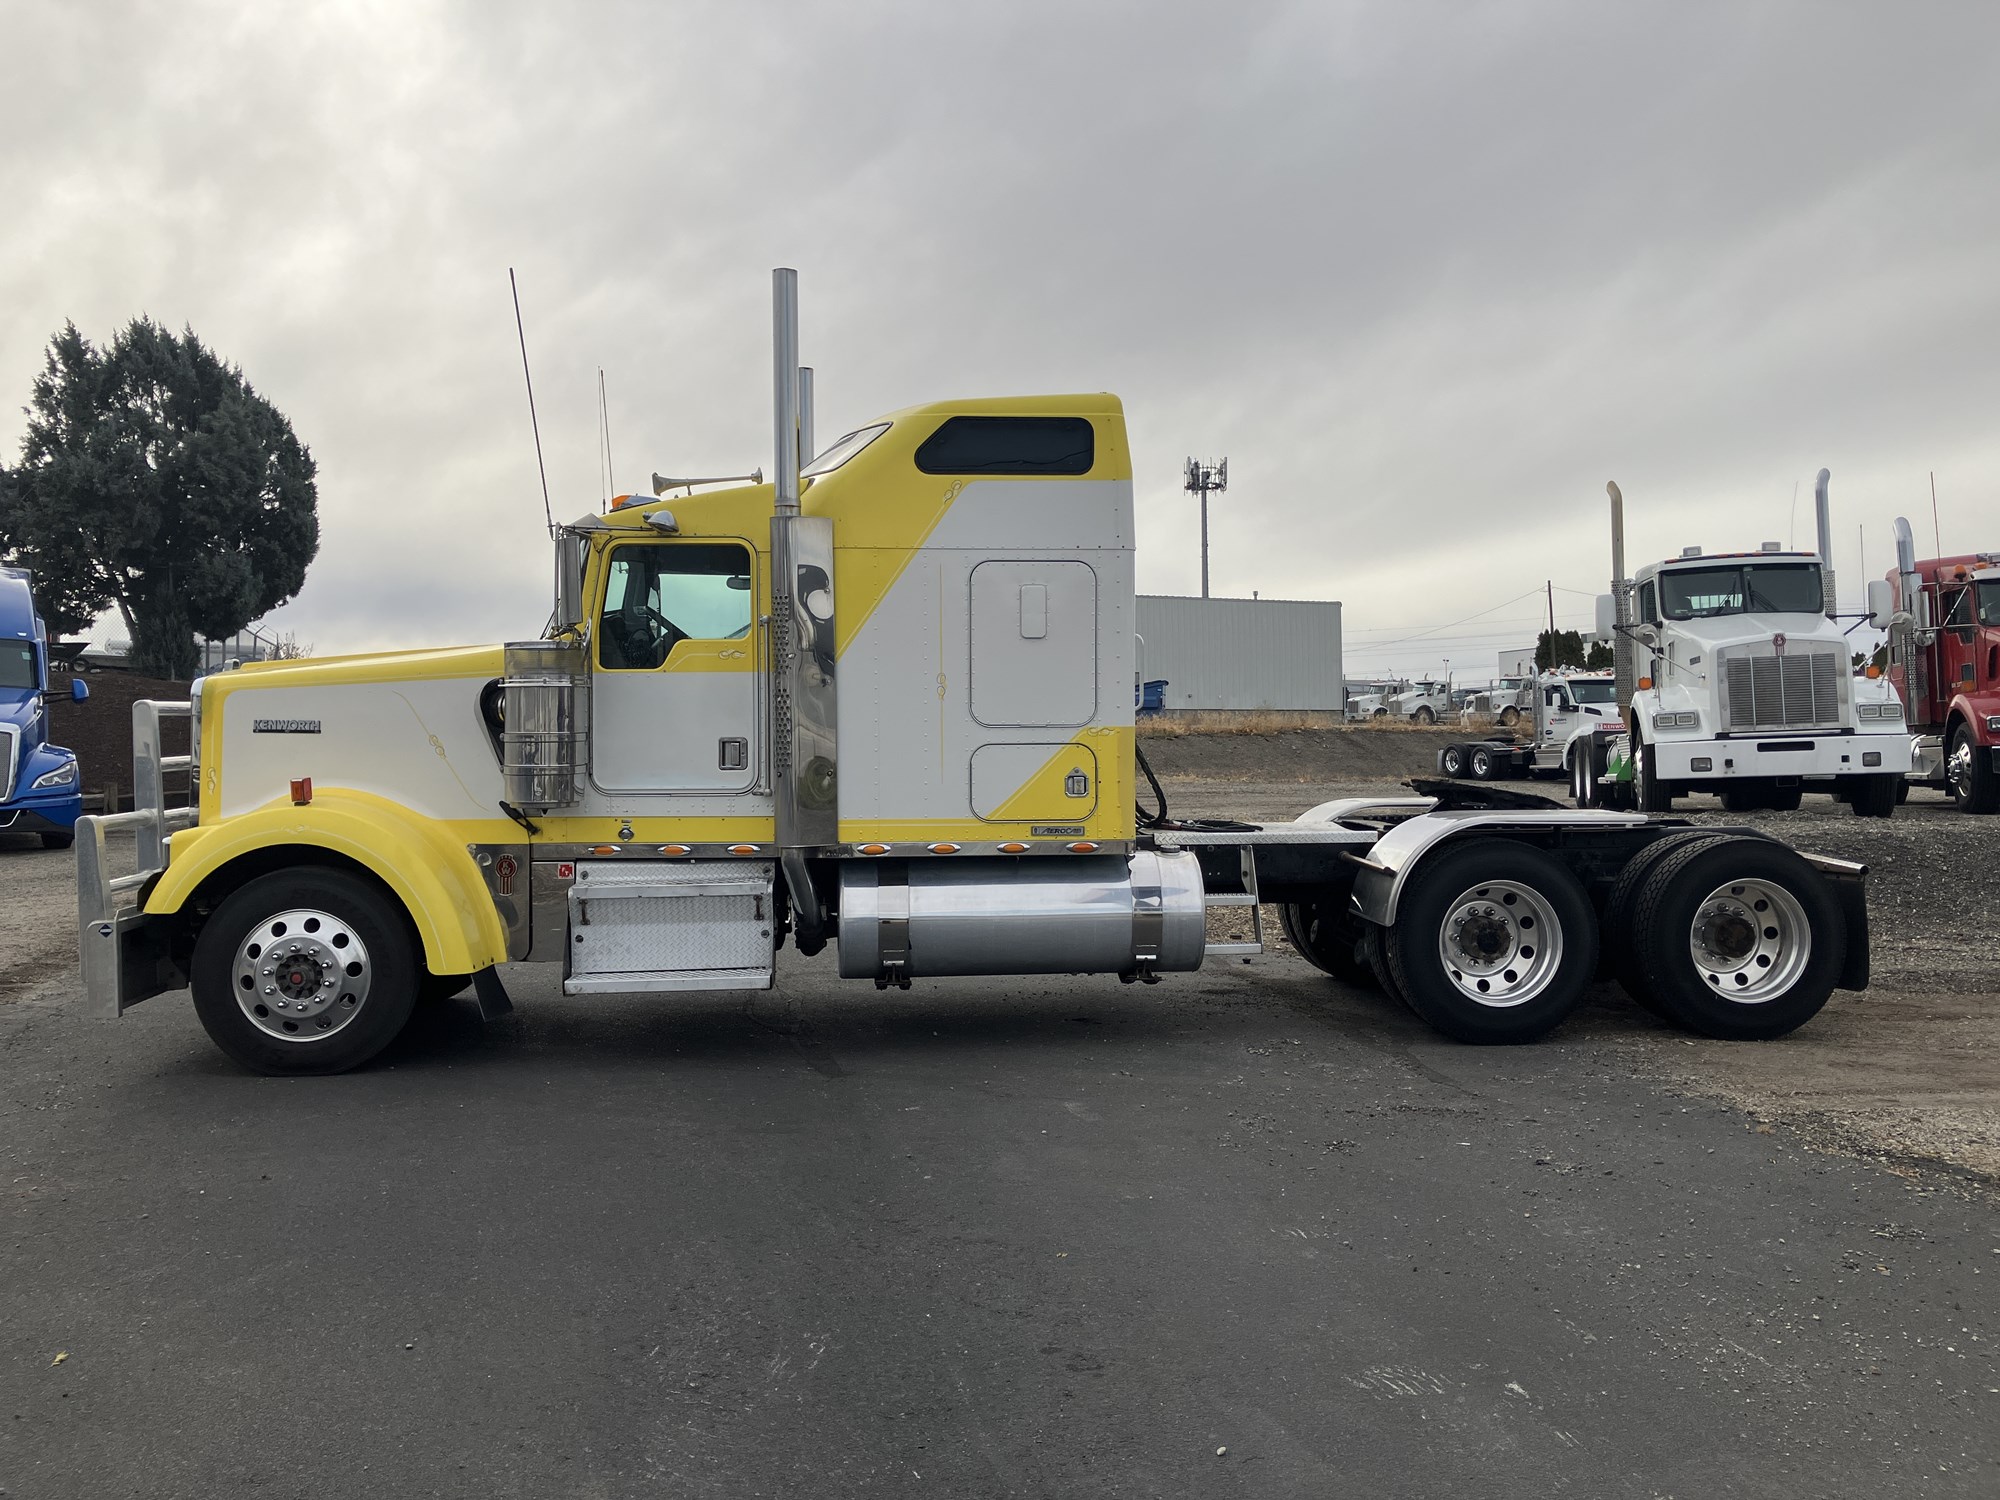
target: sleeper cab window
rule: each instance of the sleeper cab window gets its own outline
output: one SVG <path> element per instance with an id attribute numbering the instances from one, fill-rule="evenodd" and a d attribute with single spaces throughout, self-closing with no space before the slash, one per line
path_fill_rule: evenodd
<path id="1" fill-rule="evenodd" d="M 734 543 L 683 542 L 618 545 L 612 552 L 597 633 L 599 664 L 605 670 L 652 670 L 665 665 L 680 642 L 742 640 L 749 635 L 753 618 L 752 557 L 748 548 Z"/>
<path id="2" fill-rule="evenodd" d="M 1077 417 L 966 416 L 950 417 L 915 450 L 915 465 L 922 473 L 946 475 L 1043 475 L 1078 476 L 1087 474 L 1094 465 L 1094 431 L 1088 419 Z"/>

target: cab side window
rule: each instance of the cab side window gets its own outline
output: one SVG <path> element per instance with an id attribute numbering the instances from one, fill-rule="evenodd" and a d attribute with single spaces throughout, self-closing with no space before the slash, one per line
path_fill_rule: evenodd
<path id="1" fill-rule="evenodd" d="M 606 670 L 653 670 L 665 664 L 680 641 L 740 640 L 748 637 L 753 618 L 752 559 L 748 549 L 737 544 L 688 542 L 623 545 L 612 551 L 597 632 L 599 665 Z"/>

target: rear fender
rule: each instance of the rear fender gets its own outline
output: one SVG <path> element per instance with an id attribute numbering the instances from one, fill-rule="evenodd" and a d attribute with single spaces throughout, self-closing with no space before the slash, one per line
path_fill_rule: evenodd
<path id="1" fill-rule="evenodd" d="M 373 874 L 403 905 L 421 942 L 427 967 L 436 974 L 472 974 L 507 959 L 506 930 L 472 855 L 436 822 L 411 817 L 407 809 L 372 794 L 335 789 L 317 791 L 308 805 L 277 801 L 217 825 L 188 828 L 172 835 L 170 862 L 146 895 L 143 908 L 150 915 L 176 914 L 205 885 L 244 857 L 289 849 L 323 849 L 354 862 Z"/>

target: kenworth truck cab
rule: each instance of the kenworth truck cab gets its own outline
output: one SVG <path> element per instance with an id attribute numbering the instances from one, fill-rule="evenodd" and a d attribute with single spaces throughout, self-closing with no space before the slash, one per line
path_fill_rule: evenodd
<path id="1" fill-rule="evenodd" d="M 1679 793 L 1714 790 L 1731 811 L 1796 808 L 1803 789 L 1827 789 L 1862 816 L 1890 817 L 1911 755 L 1899 704 L 1856 695 L 1848 639 L 1835 617 L 1833 575 L 1824 562 L 1831 542 L 1825 469 L 1818 475 L 1819 552 L 1788 551 L 1768 542 L 1757 552 L 1707 554 L 1692 546 L 1675 558 L 1642 565 L 1622 587 L 1628 591 L 1630 618 L 1618 621 L 1616 596 L 1599 597 L 1599 629 L 1617 629 L 1638 675 L 1627 709 L 1632 775 L 1641 811 L 1667 812 Z"/>
<path id="2" fill-rule="evenodd" d="M 418 1002 L 473 988 L 482 1016 L 509 1009 L 504 966 L 553 964 L 564 998 L 770 987 L 783 943 L 808 957 L 834 946 L 838 976 L 886 987 L 961 975 L 1099 974 L 1146 982 L 1259 948 L 1266 902 L 1306 959 L 1345 981 L 1379 983 L 1448 1035 L 1472 1042 L 1529 1041 L 1563 1020 L 1597 974 L 1600 944 L 1630 990 L 1679 1023 L 1716 1036 L 1776 1036 L 1868 977 L 1863 870 L 1748 834 L 1497 796 L 1497 789 L 1324 803 L 1278 825 L 1180 819 L 1135 798 L 1133 495 L 1123 408 L 1109 394 L 947 402 L 893 413 L 854 431 L 805 464 L 793 272 L 774 276 L 774 481 L 668 498 L 634 497 L 558 529 L 554 613 L 541 640 L 246 666 L 205 677 L 189 703 L 135 706 L 135 811 L 83 820 L 77 871 L 84 988 L 106 1015 L 183 986 L 213 1041 L 249 1069 L 330 1073 L 362 1063 L 393 1041 Z M 193 715 L 195 809 L 163 807 L 159 720 Z M 1252 907 L 1253 942 L 1209 942 L 1212 906 Z M 107 835 L 133 831 L 137 869 L 110 875 Z"/>
<path id="3" fill-rule="evenodd" d="M 1912 737 L 1910 781 L 1946 790 L 1961 809 L 1982 815 L 2000 811 L 2000 552 L 1918 560 L 1908 520 L 1896 518 L 1898 570 L 1870 584 L 1872 620 L 1889 634 L 1889 676 L 1907 716 Z"/>
<path id="4" fill-rule="evenodd" d="M 0 832 L 38 835 L 45 848 L 66 848 L 74 841 L 74 826 L 81 811 L 81 782 L 77 758 L 71 750 L 48 742 L 48 635 L 32 601 L 31 576 L 26 570 L 0 567 Z M 73 679 L 69 696 L 81 702 L 90 694 L 81 679 Z"/>

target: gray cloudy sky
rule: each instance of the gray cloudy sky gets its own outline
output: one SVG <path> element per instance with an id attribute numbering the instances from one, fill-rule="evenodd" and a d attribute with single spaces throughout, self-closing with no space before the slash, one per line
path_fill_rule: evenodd
<path id="1" fill-rule="evenodd" d="M 1229 455 L 1232 481 L 1213 528 L 1214 592 L 1345 600 L 1349 670 L 1492 672 L 1494 647 L 1532 638 L 1540 582 L 1553 577 L 1564 624 L 1583 625 L 1608 572 L 1603 481 L 1622 482 L 1637 556 L 1789 538 L 1810 542 L 1812 473 L 1831 467 L 1846 593 L 1858 597 L 1858 525 L 1879 573 L 1895 513 L 1925 513 L 1934 468 L 1948 546 L 2000 546 L 1992 480 L 2000 470 L 2000 6 L 1914 3 L 1098 4 L 777 3 L 227 5 L 11 2 L 0 13 L 0 446 L 11 459 L 42 346 L 66 316 L 100 339 L 137 312 L 194 328 L 288 413 L 319 461 L 323 548 L 300 597 L 272 620 L 321 652 L 532 635 L 545 616 L 548 567 L 505 271 L 518 268 L 558 515 L 597 506 L 596 368 L 606 369 L 618 479 L 769 465 L 768 268 L 800 268 L 804 358 L 818 368 L 821 437 L 896 406 L 951 396 L 1108 388 L 1124 396 L 1136 453 L 1143 590 L 1196 592 L 1199 562 L 1184 457 Z"/>

